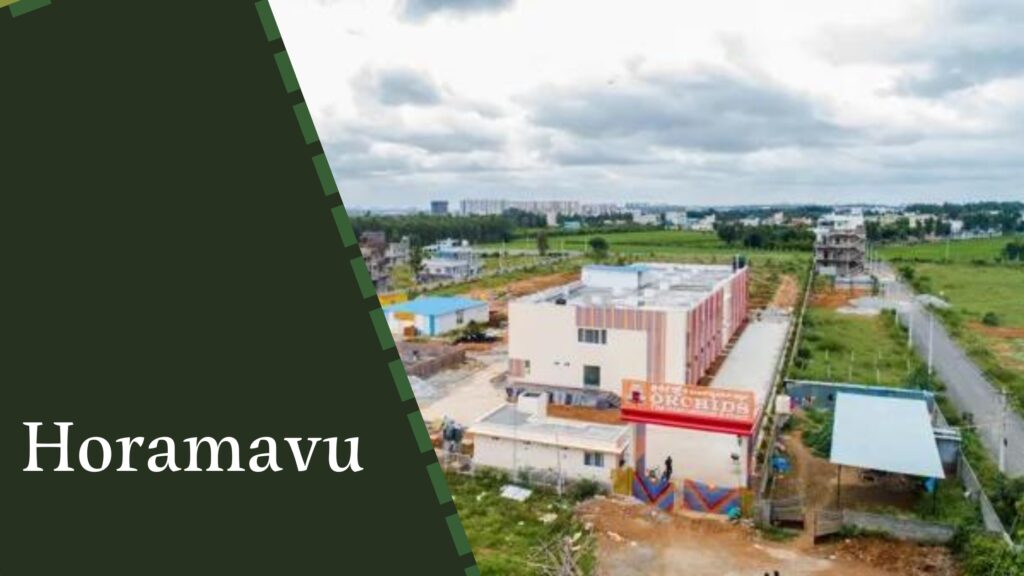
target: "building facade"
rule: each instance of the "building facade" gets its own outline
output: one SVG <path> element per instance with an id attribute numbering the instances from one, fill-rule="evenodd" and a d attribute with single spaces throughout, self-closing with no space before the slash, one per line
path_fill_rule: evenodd
<path id="1" fill-rule="evenodd" d="M 649 263 L 626 266 L 585 266 L 580 281 L 515 300 L 508 305 L 509 327 L 510 387 L 522 390 L 540 389 L 549 391 L 554 402 L 592 405 L 616 401 L 624 380 L 698 384 L 746 319 L 748 269 L 735 266 L 660 264 Z"/>
<path id="2" fill-rule="evenodd" d="M 468 430 L 474 441 L 473 465 L 502 469 L 514 473 L 525 470 L 545 472 L 552 476 L 566 481 L 589 480 L 608 486 L 611 482 L 613 470 L 625 465 L 631 465 L 631 431 L 629 425 L 612 425 L 551 417 L 547 415 L 548 394 L 532 392 L 521 395 L 516 404 L 503 404 L 479 418 Z"/>

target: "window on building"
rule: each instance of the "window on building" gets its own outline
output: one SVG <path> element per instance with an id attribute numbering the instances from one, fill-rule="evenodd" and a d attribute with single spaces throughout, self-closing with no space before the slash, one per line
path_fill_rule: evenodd
<path id="1" fill-rule="evenodd" d="M 578 341 L 582 343 L 597 344 L 607 344 L 607 330 L 603 329 L 594 329 L 578 328 Z"/>
<path id="2" fill-rule="evenodd" d="M 600 467 L 604 467 L 604 454 L 596 452 L 584 452 L 584 464 L 587 466 Z"/>
<path id="3" fill-rule="evenodd" d="M 583 383 L 585 386 L 600 387 L 600 366 L 594 366 L 584 365 L 583 370 Z"/>

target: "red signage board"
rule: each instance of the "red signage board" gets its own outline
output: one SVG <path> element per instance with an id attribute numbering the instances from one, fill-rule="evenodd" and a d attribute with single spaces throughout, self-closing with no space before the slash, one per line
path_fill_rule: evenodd
<path id="1" fill-rule="evenodd" d="M 756 399 L 753 392 L 667 383 L 653 383 L 637 380 L 623 380 L 621 418 L 628 421 L 748 436 L 752 435 L 757 413 Z"/>

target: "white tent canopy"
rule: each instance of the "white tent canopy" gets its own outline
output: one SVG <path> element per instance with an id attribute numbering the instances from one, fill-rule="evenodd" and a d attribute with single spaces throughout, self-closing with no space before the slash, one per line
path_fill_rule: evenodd
<path id="1" fill-rule="evenodd" d="M 839 465 L 941 479 L 945 477 L 941 462 L 927 405 L 923 400 L 839 393 L 836 399 L 830 461 Z"/>

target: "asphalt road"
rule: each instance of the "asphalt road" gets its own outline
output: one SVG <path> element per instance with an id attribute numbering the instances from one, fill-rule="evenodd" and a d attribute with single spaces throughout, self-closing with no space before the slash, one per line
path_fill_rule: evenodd
<path id="1" fill-rule="evenodd" d="M 968 412 L 972 414 L 982 443 L 992 456 L 994 461 L 998 462 L 999 445 L 1001 433 L 1001 400 L 999 391 L 987 380 L 981 371 L 946 331 L 939 318 L 935 317 L 923 306 L 914 300 L 912 290 L 901 283 L 895 282 L 888 287 L 887 296 L 896 302 L 900 320 L 904 326 L 912 326 L 912 342 L 921 357 L 927 361 L 929 354 L 929 339 L 933 343 L 932 357 L 935 373 L 946 385 L 946 394 L 952 403 L 961 413 Z M 1006 419 L 1006 473 L 1012 476 L 1024 476 L 1024 420 L 1010 407 Z"/>

